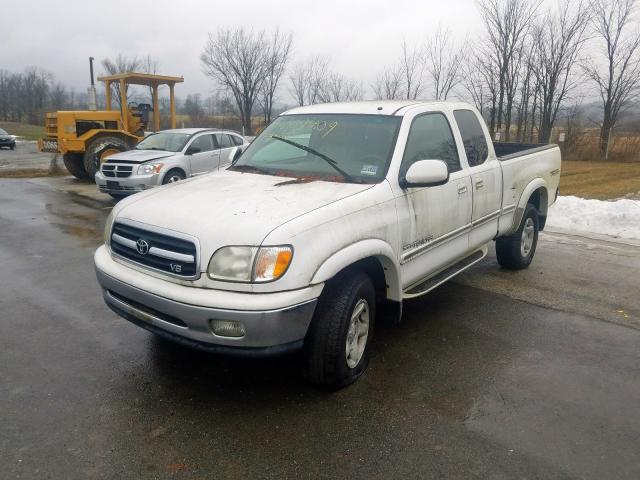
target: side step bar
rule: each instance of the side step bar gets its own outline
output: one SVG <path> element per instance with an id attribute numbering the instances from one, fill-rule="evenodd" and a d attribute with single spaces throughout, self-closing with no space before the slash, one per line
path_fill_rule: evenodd
<path id="1" fill-rule="evenodd" d="M 406 289 L 403 294 L 403 299 L 408 299 L 417 297 L 425 294 L 467 269 L 484 258 L 488 252 L 488 247 L 484 246 L 482 249 L 475 251 L 470 255 L 435 275 L 422 280 Z"/>

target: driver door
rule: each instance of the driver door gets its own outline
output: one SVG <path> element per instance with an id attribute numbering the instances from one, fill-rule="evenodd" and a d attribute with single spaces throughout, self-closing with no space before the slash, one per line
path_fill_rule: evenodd
<path id="1" fill-rule="evenodd" d="M 193 151 L 192 155 L 187 155 L 191 171 L 191 175 L 200 175 L 217 169 L 219 161 L 219 150 L 215 150 L 215 140 L 213 134 L 202 134 L 193 139 L 189 146 L 187 147 L 186 152 Z"/>
<path id="2" fill-rule="evenodd" d="M 400 177 L 404 176 L 409 167 L 416 161 L 432 159 L 446 161 L 449 172 L 449 181 L 443 185 L 428 187 L 409 187 L 403 190 L 404 194 L 396 198 L 401 241 L 401 263 L 403 283 L 405 289 L 425 277 L 427 273 L 433 273 L 465 255 L 469 247 L 469 233 L 472 211 L 472 198 L 471 181 L 468 171 L 462 168 L 456 143 L 447 116 L 440 112 L 430 112 L 417 116 L 412 122 L 400 170 Z"/>

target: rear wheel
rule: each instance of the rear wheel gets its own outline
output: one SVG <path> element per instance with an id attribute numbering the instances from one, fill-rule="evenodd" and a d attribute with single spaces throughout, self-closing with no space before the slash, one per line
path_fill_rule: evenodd
<path id="1" fill-rule="evenodd" d="M 515 270 L 527 268 L 530 264 L 534 256 L 537 244 L 539 225 L 539 219 L 538 212 L 535 206 L 527 203 L 521 223 L 517 231 L 512 235 L 505 237 L 501 237 L 496 240 L 496 253 L 498 262 L 502 267 Z"/>
<path id="2" fill-rule="evenodd" d="M 369 347 L 373 334 L 376 310 L 375 290 L 370 278 L 362 272 L 354 272 L 340 275 L 327 284 L 322 294 L 305 342 L 305 376 L 309 381 L 331 389 L 339 389 L 356 381 L 367 368 L 369 360 Z"/>
<path id="3" fill-rule="evenodd" d="M 89 177 L 85 169 L 83 159 L 83 153 L 67 153 L 63 155 L 63 162 L 67 170 L 75 177 L 79 179 L 88 179 Z"/>
<path id="4" fill-rule="evenodd" d="M 114 154 L 128 150 L 130 147 L 123 138 L 110 136 L 100 136 L 90 141 L 87 146 L 84 156 L 84 167 L 89 177 L 93 180 L 96 174 L 99 170 L 102 163 L 106 161 L 108 157 Z"/>

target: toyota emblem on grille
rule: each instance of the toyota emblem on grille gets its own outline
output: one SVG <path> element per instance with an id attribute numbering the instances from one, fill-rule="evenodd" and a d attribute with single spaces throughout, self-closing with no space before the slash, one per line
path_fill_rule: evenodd
<path id="1" fill-rule="evenodd" d="M 146 255 L 149 251 L 149 244 L 146 240 L 142 239 L 138 239 L 136 243 L 136 249 L 140 255 Z"/>

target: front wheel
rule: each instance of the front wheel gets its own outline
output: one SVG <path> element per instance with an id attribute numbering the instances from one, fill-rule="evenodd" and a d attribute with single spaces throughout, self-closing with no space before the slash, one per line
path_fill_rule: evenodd
<path id="1" fill-rule="evenodd" d="M 86 171 L 84 166 L 83 157 L 83 153 L 65 153 L 63 156 L 63 162 L 67 170 L 75 177 L 82 180 L 89 179 L 89 176 Z"/>
<path id="2" fill-rule="evenodd" d="M 342 388 L 356 381 L 367 368 L 369 361 L 369 346 L 372 338 L 376 311 L 375 290 L 369 277 L 361 272 L 343 274 L 330 281 L 324 288 L 305 342 L 305 377 L 313 383 L 332 389 Z"/>
<path id="3" fill-rule="evenodd" d="M 496 240 L 496 253 L 498 262 L 502 267 L 515 270 L 527 268 L 530 264 L 534 256 L 537 245 L 539 226 L 539 219 L 538 212 L 535 206 L 531 204 L 527 204 L 519 228 L 514 234 L 505 237 L 501 237 Z"/>
<path id="4" fill-rule="evenodd" d="M 186 176 L 182 171 L 177 169 L 173 169 L 166 173 L 163 179 L 162 184 L 164 185 L 170 183 L 174 183 L 185 179 L 187 177 Z"/>

